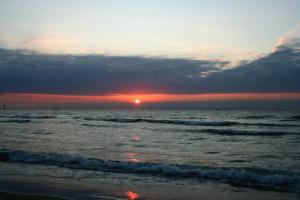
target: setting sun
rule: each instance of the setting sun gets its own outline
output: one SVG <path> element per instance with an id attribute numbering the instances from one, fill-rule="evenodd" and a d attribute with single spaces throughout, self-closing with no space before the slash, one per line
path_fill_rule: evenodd
<path id="1" fill-rule="evenodd" d="M 140 104 L 141 103 L 140 99 L 135 99 L 134 102 L 136 105 Z"/>

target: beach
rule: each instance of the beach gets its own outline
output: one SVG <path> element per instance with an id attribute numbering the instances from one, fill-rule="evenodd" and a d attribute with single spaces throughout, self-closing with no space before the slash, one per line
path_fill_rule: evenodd
<path id="1" fill-rule="evenodd" d="M 50 197 L 44 196 L 28 195 L 16 194 L 10 193 L 0 192 L 0 199 L 13 200 L 63 200 L 62 198 Z"/>

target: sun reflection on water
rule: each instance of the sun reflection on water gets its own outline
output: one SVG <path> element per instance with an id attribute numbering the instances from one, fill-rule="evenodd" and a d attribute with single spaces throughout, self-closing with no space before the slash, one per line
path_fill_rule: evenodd
<path id="1" fill-rule="evenodd" d="M 127 152 L 126 155 L 125 153 L 127 161 L 132 162 L 142 162 L 140 161 L 142 160 L 137 157 L 141 155 L 140 154 L 131 152 Z"/>
<path id="2" fill-rule="evenodd" d="M 126 194 L 126 195 L 128 198 L 128 200 L 135 200 L 139 198 L 141 196 L 139 194 L 131 191 L 127 191 Z"/>
<path id="3" fill-rule="evenodd" d="M 139 142 L 141 139 L 139 135 L 134 135 L 129 139 L 134 142 Z"/>

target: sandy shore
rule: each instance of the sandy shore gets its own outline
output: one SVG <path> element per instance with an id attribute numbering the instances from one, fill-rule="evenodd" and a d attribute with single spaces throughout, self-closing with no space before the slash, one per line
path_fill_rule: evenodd
<path id="1" fill-rule="evenodd" d="M 281 200 L 283 199 L 298 200 L 300 195 L 296 193 L 287 193 L 278 191 L 258 190 L 253 188 L 241 187 L 233 187 L 230 185 L 223 183 L 217 183 L 207 182 L 199 184 L 199 182 L 189 182 L 191 185 L 176 185 L 170 181 L 157 184 L 156 182 L 143 185 L 134 184 L 129 182 L 113 183 L 109 184 L 108 179 L 103 179 L 85 180 L 35 176 L 35 177 L 15 175 L 0 175 L 0 200 L 43 200 L 62 200 L 66 199 L 79 200 L 139 200 L 151 199 L 154 200 L 179 200 L 186 199 L 190 200 L 201 199 L 205 199 L 209 200 L 214 199 L 230 200 L 234 199 L 249 200 L 255 199 L 262 200 Z M 181 183 L 181 180 L 175 180 L 175 183 Z"/>
<path id="2" fill-rule="evenodd" d="M 71 180 L 59 178 L 47 177 L 34 177 L 14 175 L 0 175 L 0 200 L 24 200 L 28 199 L 33 200 L 68 200 L 72 199 L 76 200 L 87 199 L 93 200 L 95 199 L 100 200 L 127 199 L 128 195 L 125 194 L 126 189 L 121 189 L 121 187 L 116 188 L 106 184 L 96 184 L 93 182 L 84 182 L 76 180 Z"/>
<path id="3" fill-rule="evenodd" d="M 0 199 L 11 200 L 66 200 L 66 199 L 55 197 L 44 196 L 32 195 L 15 194 L 12 193 L 0 192 Z"/>

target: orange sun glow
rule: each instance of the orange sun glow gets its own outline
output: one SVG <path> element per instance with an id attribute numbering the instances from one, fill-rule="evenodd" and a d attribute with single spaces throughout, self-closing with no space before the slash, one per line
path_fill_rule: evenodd
<path id="1" fill-rule="evenodd" d="M 141 103 L 140 99 L 135 99 L 134 102 L 136 105 L 140 104 Z"/>

